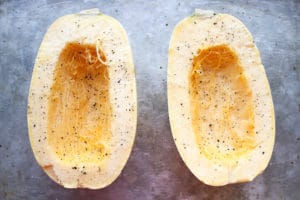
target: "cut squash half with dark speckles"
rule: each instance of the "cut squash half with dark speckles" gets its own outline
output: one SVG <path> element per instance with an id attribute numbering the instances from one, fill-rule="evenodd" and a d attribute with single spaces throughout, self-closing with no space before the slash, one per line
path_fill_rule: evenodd
<path id="1" fill-rule="evenodd" d="M 251 181 L 266 168 L 271 157 L 274 144 L 275 132 L 274 109 L 269 85 L 264 68 L 261 62 L 259 53 L 250 33 L 242 22 L 232 16 L 225 14 L 219 14 L 209 11 L 197 10 L 194 15 L 185 19 L 178 23 L 173 32 L 169 48 L 168 75 L 168 101 L 170 122 L 173 136 L 178 150 L 183 160 L 194 175 L 200 180 L 209 185 L 218 186 L 234 183 Z"/>
<path id="2" fill-rule="evenodd" d="M 67 188 L 79 188 L 77 187 L 96 189 L 102 188 L 113 182 L 121 172 L 126 163 L 131 152 L 135 137 L 137 110 L 135 76 L 131 50 L 129 42 L 125 31 L 119 22 L 112 18 L 100 13 L 96 8 L 75 14 L 64 16 L 55 21 L 48 30 L 41 44 L 36 60 L 32 76 L 28 102 L 28 124 L 30 140 L 35 157 L 44 170 L 53 180 Z"/>

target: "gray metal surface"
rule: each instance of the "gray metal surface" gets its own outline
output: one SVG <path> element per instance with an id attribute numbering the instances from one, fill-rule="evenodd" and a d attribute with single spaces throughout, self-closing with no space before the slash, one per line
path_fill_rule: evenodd
<path id="1" fill-rule="evenodd" d="M 45 1 L 6 1 L 0 0 L 0 199 L 36 199 L 40 200 L 49 199 L 143 199 L 249 199 L 300 199 L 300 69 L 299 62 L 300 52 L 299 47 L 300 1 L 206 1 L 141 1 L 136 0 L 130 1 Z M 138 95 L 138 120 L 137 135 L 132 154 L 120 177 L 109 187 L 101 190 L 73 189 L 65 189 L 50 180 L 35 161 L 29 142 L 28 136 L 26 115 L 28 91 L 35 57 L 42 38 L 48 27 L 57 17 L 95 7 L 99 8 L 102 12 L 117 18 L 127 30 L 131 43 L 135 61 Z M 271 85 L 276 115 L 276 142 L 271 162 L 267 169 L 252 182 L 218 187 L 206 186 L 195 178 L 181 160 L 172 139 L 168 120 L 166 86 L 166 79 L 168 44 L 174 25 L 181 19 L 192 14 L 195 8 L 209 9 L 232 14 L 242 20 L 252 33 L 261 55 Z"/>

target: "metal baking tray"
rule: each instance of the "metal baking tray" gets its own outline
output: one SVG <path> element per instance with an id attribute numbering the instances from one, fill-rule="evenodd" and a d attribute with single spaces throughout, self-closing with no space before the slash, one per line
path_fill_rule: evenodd
<path id="1" fill-rule="evenodd" d="M 12 0 L 8 1 L 0 0 L 0 160 L 0 200 L 17 199 L 58 200 L 73 199 L 117 199 L 125 200 L 139 199 L 143 200 L 158 199 L 232 199 L 288 199 L 292 200 L 300 199 L 300 87 L 300 41 L 300 2 L 296 0 L 292 1 L 276 0 L 272 1 L 260 0 L 247 1 L 195 0 L 188 1 L 170 0 L 156 0 L 152 1 L 132 0 L 97 1 L 93 0 L 76 1 L 56 0 L 32 0 L 28 1 Z M 27 125 L 27 98 L 34 61 L 41 41 L 50 24 L 58 17 L 90 8 L 99 8 L 102 12 L 118 19 L 126 29 L 132 46 L 136 71 L 138 99 L 138 116 L 137 135 L 132 154 L 120 177 L 109 187 L 99 190 L 77 189 L 66 189 L 56 184 L 44 173 L 35 160 L 29 143 Z M 178 21 L 192 14 L 196 8 L 207 9 L 234 15 L 243 21 L 253 35 L 256 44 L 259 48 L 271 87 L 275 106 L 276 120 L 276 143 L 271 161 L 267 169 L 250 183 L 236 184 L 219 187 L 211 187 L 204 184 L 194 177 L 181 159 L 172 139 L 168 118 L 166 86 L 168 45 L 173 28 Z"/>

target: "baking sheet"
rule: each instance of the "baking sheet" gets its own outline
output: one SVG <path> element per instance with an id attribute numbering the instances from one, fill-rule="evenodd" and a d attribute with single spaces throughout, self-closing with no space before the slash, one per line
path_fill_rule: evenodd
<path id="1" fill-rule="evenodd" d="M 129 0 L 123 1 L 56 1 L 20 1 L 16 0 L 6 1 L 0 0 L 0 158 L 0 199 L 63 199 L 140 199 L 144 200 L 153 199 L 300 199 L 300 118 L 300 84 L 299 47 L 300 1 L 286 1 L 282 0 L 270 1 L 203 1 L 168 1 L 164 0 L 148 1 Z M 132 154 L 120 177 L 110 187 L 100 190 L 74 189 L 65 189 L 50 180 L 38 165 L 34 158 L 29 143 L 26 116 L 28 91 L 34 62 L 41 40 L 49 25 L 58 17 L 90 8 L 99 8 L 102 12 L 118 19 L 126 29 L 131 43 L 135 62 L 138 94 L 138 118 L 137 135 Z M 192 14 L 195 8 L 208 9 L 231 14 L 242 20 L 252 33 L 259 49 L 271 86 L 276 111 L 276 142 L 272 159 L 267 169 L 252 182 L 221 187 L 211 187 L 203 184 L 194 177 L 182 161 L 172 139 L 168 120 L 166 86 L 168 43 L 175 24 L 183 18 Z"/>

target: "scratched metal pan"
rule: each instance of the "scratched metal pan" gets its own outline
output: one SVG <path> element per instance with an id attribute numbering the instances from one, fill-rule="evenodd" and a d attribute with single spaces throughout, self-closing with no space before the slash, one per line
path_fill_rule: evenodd
<path id="1" fill-rule="evenodd" d="M 28 1 L 12 0 L 8 1 L 0 0 L 0 160 L 0 199 L 35 199 L 39 200 L 50 199 L 144 199 L 282 199 L 300 199 L 300 169 L 300 67 L 300 33 L 300 2 L 296 0 L 292 1 L 277 0 L 273 1 L 257 0 L 250 1 L 193 0 L 189 1 L 169 0 L 143 1 L 139 0 L 125 1 L 98 1 L 94 0 L 76 1 L 60 1 L 32 0 Z M 85 189 L 65 189 L 55 183 L 44 173 L 35 160 L 29 143 L 26 117 L 28 92 L 34 61 L 41 41 L 50 24 L 58 17 L 90 8 L 99 8 L 102 12 L 118 19 L 123 25 L 128 33 L 132 48 L 135 62 L 138 93 L 138 119 L 137 136 L 132 154 L 120 177 L 108 188 L 93 191 Z M 166 79 L 168 44 L 174 26 L 181 19 L 192 14 L 195 8 L 207 9 L 231 14 L 239 18 L 251 32 L 260 51 L 271 87 L 275 106 L 276 120 L 276 143 L 271 161 L 267 169 L 252 182 L 218 187 L 206 186 L 194 177 L 182 161 L 173 142 L 169 125 L 166 90 Z"/>

